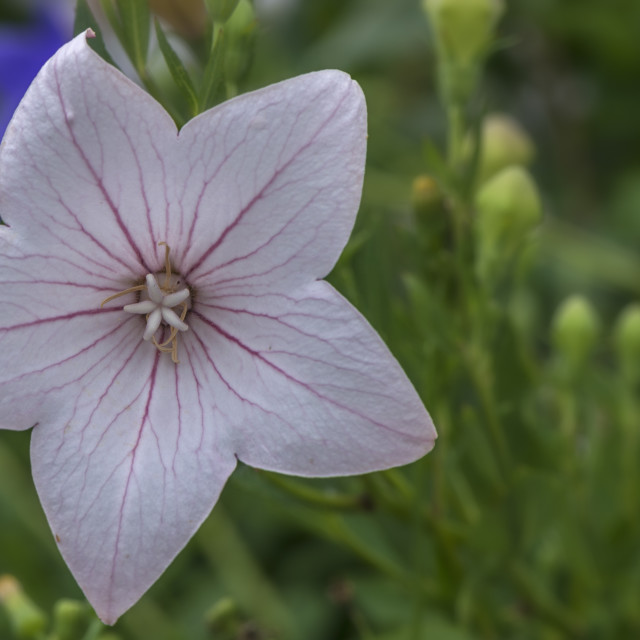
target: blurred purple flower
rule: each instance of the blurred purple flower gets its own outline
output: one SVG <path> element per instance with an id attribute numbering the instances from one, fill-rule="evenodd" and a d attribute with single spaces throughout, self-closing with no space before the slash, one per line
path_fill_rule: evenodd
<path id="1" fill-rule="evenodd" d="M 35 4 L 31 21 L 24 23 L 0 23 L 0 136 L 2 136 L 15 110 L 27 89 L 39 70 L 47 59 L 72 36 L 69 7 L 70 3 L 52 2 L 46 3 Z"/>

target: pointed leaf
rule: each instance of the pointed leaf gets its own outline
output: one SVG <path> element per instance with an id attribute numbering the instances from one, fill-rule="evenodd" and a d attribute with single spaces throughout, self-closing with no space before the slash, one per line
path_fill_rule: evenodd
<path id="1" fill-rule="evenodd" d="M 157 20 L 155 20 L 155 30 L 157 37 L 159 46 L 168 68 L 176 85 L 180 91 L 186 98 L 189 104 L 190 113 L 193 116 L 198 113 L 198 101 L 193 84 L 189 75 L 181 60 L 171 46 L 162 28 Z"/>
<path id="2" fill-rule="evenodd" d="M 76 7 L 76 13 L 74 25 L 74 36 L 84 32 L 88 29 L 92 29 L 95 34 L 95 38 L 90 41 L 90 45 L 101 57 L 112 65 L 116 66 L 105 46 L 103 37 L 97 21 L 94 16 L 86 0 L 77 0 Z"/>
<path id="3" fill-rule="evenodd" d="M 224 96 L 224 88 L 225 84 L 224 71 L 224 60 L 227 48 L 227 38 L 225 29 L 221 27 L 215 27 L 213 31 L 211 53 L 203 74 L 200 92 L 200 112 L 205 111 L 221 101 Z"/>

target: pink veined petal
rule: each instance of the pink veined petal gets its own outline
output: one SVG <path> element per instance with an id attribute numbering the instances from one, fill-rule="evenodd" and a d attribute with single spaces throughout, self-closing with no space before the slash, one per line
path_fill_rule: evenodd
<path id="1" fill-rule="evenodd" d="M 57 415 L 64 405 L 73 402 L 79 380 L 93 378 L 101 361 L 110 361 L 121 345 L 132 340 L 139 342 L 145 319 L 125 314 L 118 309 L 99 309 L 104 295 L 99 282 L 85 281 L 74 265 L 63 263 L 51 270 L 52 261 L 45 254 L 31 253 L 27 243 L 13 228 L 0 225 L 0 374 L 0 428 L 19 430 L 29 428 L 38 423 L 45 424 Z"/>
<path id="2" fill-rule="evenodd" d="M 178 243 L 183 275 L 204 293 L 269 289 L 282 291 L 325 276 L 333 267 L 351 232 L 360 200 L 366 148 L 366 106 L 360 87 L 341 71 L 324 71 L 303 75 L 236 98 L 188 122 L 180 132 L 176 169 L 185 187 L 179 195 L 181 211 L 196 211 Z"/>
<path id="3" fill-rule="evenodd" d="M 161 270 L 165 250 L 156 243 L 167 236 L 166 216 L 172 196 L 169 192 L 167 159 L 177 139 L 177 130 L 171 118 L 159 104 L 112 66 L 101 60 L 88 46 L 85 34 L 81 34 L 62 48 L 42 69 L 26 94 L 5 134 L 0 161 L 0 191 L 3 195 L 2 218 L 22 239 L 32 254 L 46 256 L 50 272 L 73 266 L 80 282 L 100 284 L 114 291 L 124 289 L 122 278 L 140 277 Z"/>
<path id="4" fill-rule="evenodd" d="M 45 425 L 35 427 L 32 437 L 32 467 L 37 490 L 63 556 L 102 621 L 111 624 L 143 594 L 179 552 L 212 509 L 236 462 L 219 427 L 221 416 L 215 402 L 203 388 L 187 362 L 180 367 L 141 340 L 124 345 L 91 375 L 79 379 L 77 397 Z"/>
<path id="5" fill-rule="evenodd" d="M 410 462 L 427 453 L 433 446 L 436 435 L 432 422 L 416 392 L 397 362 L 365 319 L 326 282 L 319 281 L 290 295 L 268 293 L 220 297 L 198 303 L 190 315 L 190 335 L 184 344 L 191 361 L 199 362 L 201 373 L 218 390 L 213 393 L 225 418 L 235 453 L 241 461 L 260 468 L 305 476 L 347 475 L 367 472 Z"/>

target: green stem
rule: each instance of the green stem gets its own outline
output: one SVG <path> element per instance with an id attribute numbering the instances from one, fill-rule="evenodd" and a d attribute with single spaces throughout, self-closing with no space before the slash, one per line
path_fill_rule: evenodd
<path id="1" fill-rule="evenodd" d="M 363 497 L 360 495 L 348 495 L 328 492 L 316 489 L 310 486 L 275 473 L 265 472 L 262 475 L 273 484 L 277 486 L 296 498 L 311 505 L 323 508 L 343 510 L 361 510 L 363 507 Z"/>

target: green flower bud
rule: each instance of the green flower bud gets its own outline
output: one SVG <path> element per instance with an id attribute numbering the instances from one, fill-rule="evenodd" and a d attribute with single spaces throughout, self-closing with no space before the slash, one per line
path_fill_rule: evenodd
<path id="1" fill-rule="evenodd" d="M 636 303 L 627 306 L 619 316 L 615 324 L 613 332 L 614 345 L 620 366 L 625 377 L 632 382 L 640 379 L 640 304 Z"/>
<path id="2" fill-rule="evenodd" d="M 477 258 L 477 268 L 479 276 L 485 281 L 493 279 L 498 269 L 514 258 L 516 252 L 522 245 L 528 233 L 540 222 L 542 215 L 542 208 L 536 185 L 527 171 L 520 166 L 511 166 L 502 170 L 486 183 L 477 194 L 475 200 L 477 215 L 475 222 Z"/>
<path id="3" fill-rule="evenodd" d="M 239 624 L 240 616 L 238 608 L 234 600 L 227 597 L 219 600 L 206 612 L 205 617 L 207 627 L 213 632 L 221 634 L 236 630 Z"/>
<path id="4" fill-rule="evenodd" d="M 552 323 L 552 340 L 557 350 L 566 360 L 573 369 L 583 366 L 595 345 L 600 333 L 600 321 L 595 310 L 587 299 L 580 295 L 573 295 L 565 300 L 556 311 Z"/>
<path id="5" fill-rule="evenodd" d="M 412 202 L 414 209 L 418 215 L 427 215 L 441 209 L 442 201 L 442 192 L 439 185 L 435 179 L 428 175 L 424 174 L 418 176 L 413 180 L 412 187 Z"/>
<path id="6" fill-rule="evenodd" d="M 206 7 L 214 22 L 226 23 L 231 16 L 234 12 L 240 1 L 241 0 L 205 0 Z"/>
<path id="7" fill-rule="evenodd" d="M 24 639 L 38 638 L 43 634 L 47 623 L 46 616 L 30 599 L 24 592 L 16 579 L 11 576 L 0 576 L 0 604 L 4 607 L 15 635 L 19 638 Z"/>
<path id="8" fill-rule="evenodd" d="M 55 604 L 53 613 L 54 621 L 54 634 L 55 640 L 75 640 L 82 637 L 86 631 L 90 621 L 89 610 L 86 604 L 78 601 L 66 599 L 62 599 Z"/>
<path id="9" fill-rule="evenodd" d="M 491 43 L 496 24 L 504 9 L 502 0 L 423 0 L 423 6 L 431 20 L 438 43 L 439 48 L 443 54 L 453 61 L 466 65 L 471 64 L 476 60 L 484 57 Z"/>
<path id="10" fill-rule="evenodd" d="M 482 126 L 480 155 L 478 171 L 480 182 L 484 182 L 501 170 L 511 165 L 528 166 L 535 155 L 535 148 L 531 139 L 517 121 L 505 114 L 491 114 L 485 118 Z"/>

